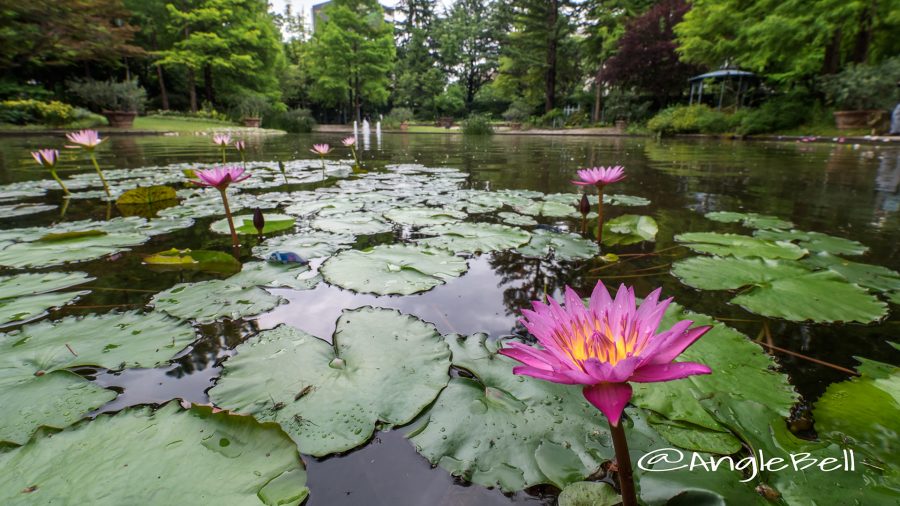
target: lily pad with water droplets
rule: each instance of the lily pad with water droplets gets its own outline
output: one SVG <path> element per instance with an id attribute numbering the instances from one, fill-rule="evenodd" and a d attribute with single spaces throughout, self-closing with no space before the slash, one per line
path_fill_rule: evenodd
<path id="1" fill-rule="evenodd" d="M 212 401 L 220 407 L 252 416 L 258 420 L 277 422 L 292 437 L 303 453 L 319 456 L 350 450 L 368 441 L 377 426 L 406 425 L 447 385 L 450 352 L 434 326 L 393 310 L 364 307 L 344 311 L 338 321 L 332 344 L 287 325 L 263 332 L 238 346 L 236 355 L 225 361 L 221 379 L 209 393 Z"/>
<path id="2" fill-rule="evenodd" d="M 466 260 L 443 250 L 419 247 L 411 245 L 395 244 L 382 245 L 366 250 L 351 250 L 345 251 L 326 261 L 321 268 L 321 273 L 329 283 L 361 293 L 373 293 L 381 295 L 408 295 L 429 290 L 465 273 L 468 268 Z"/>
<path id="3" fill-rule="evenodd" d="M 458 223 L 456 224 L 442 225 L 424 228 L 419 231 L 422 235 L 435 236 L 417 240 L 419 244 L 428 246 L 448 249 L 456 253 L 465 252 L 469 253 L 499 251 L 518 247 L 528 242 L 532 235 L 520 229 L 498 224 L 474 223 Z"/>
<path id="4" fill-rule="evenodd" d="M 532 217 L 511 212 L 501 212 L 496 215 L 506 224 L 516 226 L 534 226 L 539 223 Z"/>
<path id="5" fill-rule="evenodd" d="M 310 275 L 309 266 L 292 263 L 283 264 L 266 262 L 251 262 L 244 264 L 240 272 L 226 279 L 229 284 L 247 287 L 290 288 L 296 290 L 305 290 L 314 288 L 322 279 L 320 275 Z"/>
<path id="6" fill-rule="evenodd" d="M 0 454 L 0 465 L 4 470 L 4 478 L 0 482 L 0 502 L 7 504 L 84 504 L 117 506 L 127 504 L 181 504 L 185 501 L 206 504 L 262 504 L 271 506 L 302 503 L 309 493 L 304 465 L 289 438 L 275 426 L 258 423 L 253 419 L 223 412 L 213 413 L 210 408 L 197 406 L 184 411 L 173 401 L 156 411 L 146 407 L 128 409 L 113 415 L 103 415 L 54 434 L 40 433 L 26 445 Z"/>
<path id="7" fill-rule="evenodd" d="M 383 220 L 379 214 L 362 212 L 340 215 L 318 217 L 311 222 L 312 227 L 320 230 L 337 234 L 368 235 L 391 232 L 393 228 L 390 223 Z"/>
<path id="8" fill-rule="evenodd" d="M 535 258 L 547 258 L 552 253 L 555 258 L 568 261 L 579 259 L 589 259 L 599 254 L 599 249 L 595 242 L 587 240 L 576 234 L 560 233 L 540 229 L 532 232 L 532 238 L 527 245 L 520 247 L 517 251 L 524 256 Z"/>
<path id="9" fill-rule="evenodd" d="M 19 268 L 26 267 L 39 268 L 98 259 L 127 249 L 131 246 L 142 244 L 150 239 L 148 235 L 133 233 L 102 233 L 87 235 L 75 235 L 64 237 L 55 237 L 48 239 L 13 243 L 0 250 L 0 266 Z"/>
<path id="10" fill-rule="evenodd" d="M 84 290 L 72 292 L 54 293 L 47 293 L 57 290 L 67 288 L 88 282 L 96 278 L 81 272 L 64 273 L 58 272 L 48 273 L 30 273 L 11 276 L 0 276 L 0 327 L 13 323 L 22 323 L 43 315 L 49 309 L 65 305 L 88 293 Z"/>
<path id="11" fill-rule="evenodd" d="M 723 234 L 708 232 L 693 232 L 676 235 L 675 240 L 698 252 L 724 256 L 732 256 L 744 258 L 753 257 L 775 259 L 788 259 L 795 260 L 805 256 L 808 252 L 804 249 L 786 241 L 775 242 L 759 238 L 736 234 Z"/>
<path id="12" fill-rule="evenodd" d="M 305 260 L 330 256 L 339 251 L 350 247 L 356 242 L 356 238 L 349 234 L 337 234 L 319 231 L 308 231 L 295 234 L 280 236 L 268 239 L 261 245 L 254 247 L 253 254 L 259 258 L 267 259 L 271 253 L 278 251 L 295 253 Z"/>
<path id="13" fill-rule="evenodd" d="M 181 283 L 154 296 L 150 303 L 159 310 L 185 320 L 193 320 L 199 323 L 210 323 L 227 318 L 234 320 L 258 315 L 271 310 L 283 303 L 283 299 L 255 286 L 243 286 L 223 280 L 211 280 L 195 283 Z"/>
<path id="14" fill-rule="evenodd" d="M 397 208 L 384 213 L 384 217 L 393 222 L 403 225 L 414 226 L 414 227 L 439 225 L 458 222 L 467 216 L 465 212 L 451 210 L 422 207 L 414 207 L 410 208 Z"/>
<path id="15" fill-rule="evenodd" d="M 604 482 L 591 482 L 579 481 L 571 484 L 565 487 L 561 492 L 558 499 L 558 506 L 614 506 L 621 503 L 622 499 L 612 486 Z"/>

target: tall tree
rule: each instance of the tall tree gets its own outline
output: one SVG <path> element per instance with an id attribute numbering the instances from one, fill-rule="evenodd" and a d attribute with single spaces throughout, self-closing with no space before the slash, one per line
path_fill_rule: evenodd
<path id="1" fill-rule="evenodd" d="M 317 22 L 310 49 L 312 58 L 316 63 L 311 69 L 314 86 L 312 92 L 314 99 L 324 104 L 334 106 L 351 106 L 354 118 L 361 121 L 363 105 L 384 105 L 389 97 L 390 75 L 395 60 L 395 48 L 391 25 L 385 22 L 383 10 L 377 0 L 334 0 L 322 10 L 322 18 Z"/>
<path id="2" fill-rule="evenodd" d="M 604 71 L 603 80 L 615 85 L 633 87 L 638 90 L 653 95 L 665 106 L 670 97 L 679 95 L 684 91 L 688 79 L 699 71 L 699 67 L 681 62 L 675 51 L 676 45 L 673 27 L 680 22 L 689 8 L 686 0 L 662 0 L 645 13 L 629 22 L 623 36 L 618 41 L 616 54 L 609 59 Z"/>
<path id="3" fill-rule="evenodd" d="M 397 52 L 397 62 L 395 74 L 394 104 L 412 108 L 417 114 L 429 110 L 434 114 L 434 99 L 443 91 L 446 81 L 438 66 L 437 43 L 435 37 L 435 0 L 401 0 L 397 5 L 400 21 L 396 30 Z"/>
<path id="4" fill-rule="evenodd" d="M 570 0 L 523 0 L 512 4 L 514 19 L 513 30 L 502 53 L 498 86 L 531 102 L 543 102 L 544 111 L 548 112 L 556 107 L 560 87 L 568 88 L 580 78 L 577 69 L 577 42 L 572 36 L 575 30 L 573 21 L 575 4 Z"/>
<path id="5" fill-rule="evenodd" d="M 493 78 L 498 70 L 501 39 L 507 32 L 509 28 L 498 8 L 500 3 L 496 0 L 457 0 L 441 22 L 438 32 L 441 59 L 446 70 L 465 90 L 465 100 L 467 108 L 471 108 L 475 96 L 481 88 Z"/>

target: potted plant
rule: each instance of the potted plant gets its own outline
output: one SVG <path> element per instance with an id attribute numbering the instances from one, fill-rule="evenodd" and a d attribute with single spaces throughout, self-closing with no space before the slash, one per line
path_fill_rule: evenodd
<path id="1" fill-rule="evenodd" d="M 242 125 L 246 127 L 256 128 L 260 127 L 262 118 L 262 112 L 269 108 L 269 101 L 263 97 L 256 95 L 250 95 L 241 99 L 239 107 Z"/>
<path id="2" fill-rule="evenodd" d="M 896 84 L 900 76 L 900 56 L 885 61 L 878 65 L 867 65 L 861 64 L 849 66 L 840 73 L 822 77 L 820 81 L 827 98 L 837 109 L 834 114 L 837 129 L 849 129 L 866 128 L 879 118 L 893 105 Z"/>
<path id="3" fill-rule="evenodd" d="M 133 126 L 134 119 L 138 113 L 143 111 L 147 99 L 146 92 L 135 79 L 118 82 L 112 80 L 106 81 L 99 81 L 88 79 L 68 83 L 69 91 L 78 98 L 88 108 L 105 116 L 112 128 L 129 128 Z"/>

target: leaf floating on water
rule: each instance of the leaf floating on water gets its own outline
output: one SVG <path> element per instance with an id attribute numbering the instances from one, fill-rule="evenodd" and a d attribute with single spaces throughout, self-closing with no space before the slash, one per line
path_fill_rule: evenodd
<path id="1" fill-rule="evenodd" d="M 708 232 L 693 232 L 676 235 L 675 240 L 695 251 L 708 254 L 746 258 L 755 257 L 773 259 L 785 259 L 796 260 L 806 255 L 808 251 L 789 242 L 782 241 L 774 242 L 760 238 L 736 234 L 723 234 Z"/>
<path id="2" fill-rule="evenodd" d="M 538 258 L 546 258 L 553 254 L 556 259 L 571 261 L 578 259 L 589 259 L 599 254 L 599 249 L 595 242 L 587 240 L 576 234 L 568 233 L 560 233 L 539 229 L 533 231 L 531 240 L 527 245 L 520 247 L 517 251 L 525 257 Z"/>
<path id="3" fill-rule="evenodd" d="M 646 241 L 654 241 L 658 232 L 658 225 L 655 219 L 649 216 L 637 215 L 622 215 L 603 223 L 604 232 L 602 238 L 602 243 L 607 246 L 622 245 L 628 245 Z"/>
<path id="4" fill-rule="evenodd" d="M 745 227 L 757 229 L 787 229 L 795 226 L 792 222 L 781 219 L 775 216 L 752 213 L 724 212 L 710 212 L 705 215 L 706 218 L 714 221 L 726 223 L 742 223 Z"/>
<path id="5" fill-rule="evenodd" d="M 234 273 L 241 270 L 241 263 L 231 255 L 223 252 L 215 251 L 183 249 L 172 249 L 147 256 L 143 260 L 145 264 L 165 270 L 178 270 L 185 269 L 223 273 Z"/>
<path id="6" fill-rule="evenodd" d="M 172 201 L 177 199 L 176 191 L 170 187 L 162 185 L 139 187 L 125 192 L 120 195 L 116 201 L 116 205 L 148 205 L 163 201 Z"/>
<path id="7" fill-rule="evenodd" d="M 291 216 L 280 214 L 265 214 L 264 217 L 265 224 L 262 232 L 264 235 L 293 228 L 295 222 L 295 218 Z M 257 235 L 257 230 L 253 222 L 253 215 L 234 216 L 234 224 L 237 233 L 243 235 Z M 227 219 L 223 219 L 215 222 L 210 225 L 210 230 L 220 234 L 230 234 Z"/>
<path id="8" fill-rule="evenodd" d="M 42 236 L 37 241 L 48 242 L 54 242 L 102 236 L 108 235 L 107 232 L 99 230 L 83 230 L 81 231 L 77 231 L 54 233 L 49 233 Z"/>

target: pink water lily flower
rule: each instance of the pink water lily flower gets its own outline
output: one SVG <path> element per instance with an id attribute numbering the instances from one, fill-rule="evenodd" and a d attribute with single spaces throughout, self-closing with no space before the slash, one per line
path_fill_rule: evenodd
<path id="1" fill-rule="evenodd" d="M 539 302 L 533 302 L 533 310 L 523 310 L 523 324 L 538 340 L 542 348 L 533 347 L 519 342 L 510 342 L 499 352 L 524 364 L 513 369 L 513 373 L 563 384 L 582 385 L 584 397 L 607 417 L 611 426 L 618 426 L 623 411 L 632 396 L 632 389 L 628 382 L 662 382 L 712 372 L 708 366 L 691 362 L 672 362 L 676 357 L 712 327 L 707 326 L 690 328 L 693 322 L 689 320 L 680 321 L 667 330 L 658 333 L 658 327 L 672 298 L 659 302 L 661 288 L 652 292 L 637 306 L 633 288 L 621 285 L 613 300 L 602 282 L 597 283 L 586 309 L 580 297 L 569 287 L 565 287 L 565 308 L 551 298 L 549 305 Z"/>
<path id="2" fill-rule="evenodd" d="M 328 154 L 332 151 L 331 147 L 327 144 L 315 144 L 310 151 L 315 154 L 322 156 L 324 156 Z"/>
<path id="3" fill-rule="evenodd" d="M 237 183 L 247 179 L 252 175 L 245 173 L 245 169 L 238 167 L 218 167 L 211 169 L 199 170 L 195 171 L 195 175 L 200 180 L 193 180 L 192 183 L 202 186 L 213 187 L 223 192 L 231 183 Z"/>
<path id="4" fill-rule="evenodd" d="M 226 134 L 215 134 L 213 137 L 213 142 L 221 147 L 225 147 L 231 143 L 231 139 L 230 135 Z"/>
<path id="5" fill-rule="evenodd" d="M 572 181 L 573 184 L 584 186 L 601 185 L 607 185 L 624 179 L 624 166 L 611 166 L 609 167 L 597 167 L 585 169 L 577 171 L 580 181 Z"/>
<path id="6" fill-rule="evenodd" d="M 54 149 L 42 149 L 31 153 L 32 156 L 36 161 L 40 165 L 47 168 L 52 168 L 56 166 L 59 154 L 58 150 Z"/>
<path id="7" fill-rule="evenodd" d="M 75 145 L 73 146 L 65 146 L 68 148 L 82 148 L 86 150 L 91 151 L 99 145 L 103 140 L 99 138 L 99 133 L 95 130 L 84 130 L 76 132 L 71 132 L 66 134 L 67 139 Z"/>
<path id="8" fill-rule="evenodd" d="M 356 143 L 356 138 L 352 136 L 348 136 L 350 137 L 347 137 L 342 140 L 342 144 L 346 147 L 350 147 L 355 145 Z"/>
<path id="9" fill-rule="evenodd" d="M 245 142 L 243 140 L 239 140 L 234 142 L 234 146 L 239 152 L 243 152 L 245 150 L 246 146 Z"/>

